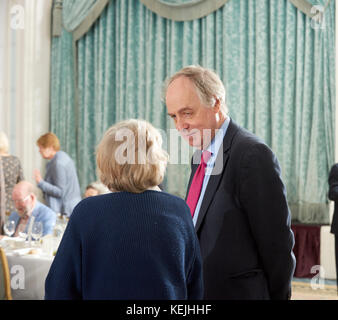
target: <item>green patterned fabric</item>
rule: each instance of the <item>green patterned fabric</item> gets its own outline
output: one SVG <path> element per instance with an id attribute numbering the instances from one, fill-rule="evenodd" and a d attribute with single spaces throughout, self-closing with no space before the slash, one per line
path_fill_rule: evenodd
<path id="1" fill-rule="evenodd" d="M 77 120 L 75 106 L 76 91 L 75 90 L 75 73 L 73 43 L 72 34 L 64 30 L 63 30 L 60 37 L 55 37 L 52 39 L 51 58 L 51 84 L 50 101 L 51 105 L 50 112 L 50 130 L 58 136 L 60 141 L 62 150 L 66 151 L 74 160 L 76 160 L 77 140 L 76 142 Z"/>
<path id="2" fill-rule="evenodd" d="M 304 13 L 309 17 L 313 17 L 317 15 L 318 11 L 323 12 L 325 11 L 329 4 L 330 4 L 331 0 L 289 0 L 295 7 Z"/>
<path id="3" fill-rule="evenodd" d="M 160 16 L 164 18 L 170 19 L 176 21 L 188 21 L 198 19 L 206 16 L 212 13 L 223 6 L 228 0 L 138 0 L 142 3 L 150 10 Z"/>
<path id="4" fill-rule="evenodd" d="M 63 1 L 63 5 L 62 16 L 63 26 L 67 31 L 71 32 L 77 28 L 83 21 L 87 16 L 91 9 L 95 4 L 98 0 L 85 0 L 87 1 L 79 0 L 65 0 Z"/>
<path id="5" fill-rule="evenodd" d="M 224 82 L 227 92 L 227 102 L 231 117 L 239 124 L 263 138 L 276 154 L 280 162 L 293 220 L 305 223 L 328 223 L 327 178 L 329 169 L 334 161 L 335 78 L 334 23 L 335 2 L 331 1 L 324 14 L 325 26 L 317 24 L 286 0 L 229 1 L 220 9 L 201 19 L 191 21 L 177 22 L 163 18 L 150 11 L 138 1 L 129 0 L 123 1 L 112 0 L 87 34 L 77 42 L 78 66 L 78 110 L 71 110 L 76 96 L 71 77 L 72 68 L 70 43 L 61 36 L 59 44 L 53 39 L 51 121 L 53 131 L 62 138 L 66 151 L 75 157 L 82 189 L 88 183 L 96 179 L 95 148 L 103 133 L 109 126 L 123 119 L 132 118 L 146 119 L 170 135 L 169 129 L 174 127 L 167 116 L 165 106 L 161 99 L 161 90 L 164 79 L 184 66 L 190 64 L 197 64 L 217 70 Z M 167 191 L 184 197 L 190 173 L 189 156 L 193 151 L 183 144 L 183 151 L 177 151 L 185 164 L 169 164 L 165 184 Z M 168 148 L 172 145 L 168 139 Z M 61 49 L 62 44 L 68 48 Z"/>

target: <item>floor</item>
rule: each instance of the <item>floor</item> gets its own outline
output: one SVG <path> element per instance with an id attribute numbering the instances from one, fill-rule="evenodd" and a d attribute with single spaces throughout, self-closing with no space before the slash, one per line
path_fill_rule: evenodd
<path id="1" fill-rule="evenodd" d="M 294 278 L 292 282 L 292 293 L 291 300 L 338 300 L 338 294 L 336 280 L 320 279 L 295 278 Z"/>

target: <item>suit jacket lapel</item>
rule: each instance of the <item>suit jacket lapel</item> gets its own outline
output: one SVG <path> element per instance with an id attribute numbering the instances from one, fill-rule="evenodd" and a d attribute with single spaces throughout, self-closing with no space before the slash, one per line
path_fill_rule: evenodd
<path id="1" fill-rule="evenodd" d="M 203 220 L 217 189 L 222 178 L 224 174 L 224 170 L 226 166 L 228 159 L 230 151 L 232 141 L 235 135 L 239 128 L 230 118 L 230 122 L 222 144 L 220 149 L 217 155 L 214 168 L 211 175 L 204 195 L 195 228 L 197 232 L 200 227 Z M 190 179 L 189 186 L 190 187 L 192 176 Z"/>

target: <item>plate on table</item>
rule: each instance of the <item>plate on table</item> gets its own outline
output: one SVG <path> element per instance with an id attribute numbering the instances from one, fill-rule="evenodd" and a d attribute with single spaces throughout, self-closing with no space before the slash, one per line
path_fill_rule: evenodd
<path id="1" fill-rule="evenodd" d="M 10 237 L 4 236 L 0 241 L 0 245 L 6 249 L 11 248 L 21 248 L 25 246 L 25 239 L 18 237 Z"/>
<path id="2" fill-rule="evenodd" d="M 18 256 L 30 255 L 35 256 L 40 255 L 42 252 L 43 251 L 39 248 L 22 248 L 20 249 L 16 249 L 12 251 L 13 255 Z"/>

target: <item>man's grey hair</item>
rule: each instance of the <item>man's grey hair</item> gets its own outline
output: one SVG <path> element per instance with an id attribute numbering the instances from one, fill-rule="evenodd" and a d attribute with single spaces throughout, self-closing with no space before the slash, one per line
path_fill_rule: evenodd
<path id="1" fill-rule="evenodd" d="M 183 68 L 177 72 L 165 81 L 163 89 L 163 93 L 162 97 L 164 102 L 166 97 L 167 90 L 170 84 L 176 79 L 183 76 L 191 80 L 195 87 L 200 99 L 202 103 L 208 106 L 213 107 L 215 103 L 215 98 L 220 99 L 220 107 L 222 112 L 226 115 L 228 114 L 228 109 L 225 102 L 225 98 L 226 94 L 224 85 L 220 78 L 213 70 L 209 69 L 196 65 L 191 65 Z"/>

